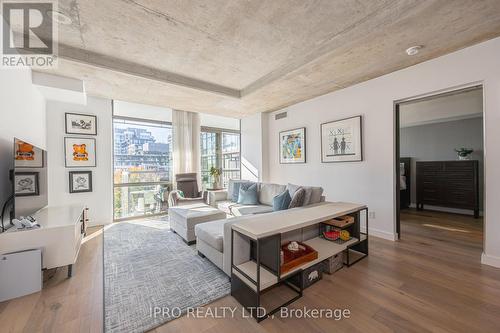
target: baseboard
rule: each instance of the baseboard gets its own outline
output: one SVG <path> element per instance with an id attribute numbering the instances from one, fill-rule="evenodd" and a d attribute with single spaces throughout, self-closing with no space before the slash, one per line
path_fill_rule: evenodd
<path id="1" fill-rule="evenodd" d="M 397 237 L 395 233 L 392 233 L 369 227 L 369 236 L 372 237 L 372 236 L 375 237 L 384 239 L 392 241 L 396 241 L 397 239 Z"/>
<path id="2" fill-rule="evenodd" d="M 469 210 L 451 208 L 436 206 L 429 205 L 425 205 L 423 210 L 435 211 L 451 213 L 464 215 L 468 215 L 472 216 L 474 215 L 473 211 Z M 409 206 L 411 208 L 415 208 L 416 210 L 416 204 L 412 202 Z M 482 209 L 479 213 L 480 216 L 483 216 L 483 212 Z"/>
<path id="3" fill-rule="evenodd" d="M 500 268 L 500 257 L 489 255 L 483 252 L 481 256 L 481 262 L 482 264 L 491 266 L 495 267 Z"/>

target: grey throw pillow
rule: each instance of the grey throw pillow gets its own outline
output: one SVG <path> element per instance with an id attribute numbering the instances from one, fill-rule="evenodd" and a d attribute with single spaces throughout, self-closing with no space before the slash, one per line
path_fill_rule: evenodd
<path id="1" fill-rule="evenodd" d="M 304 188 L 300 187 L 293 193 L 292 198 L 288 208 L 301 207 L 304 203 L 305 196 L 306 192 Z"/>

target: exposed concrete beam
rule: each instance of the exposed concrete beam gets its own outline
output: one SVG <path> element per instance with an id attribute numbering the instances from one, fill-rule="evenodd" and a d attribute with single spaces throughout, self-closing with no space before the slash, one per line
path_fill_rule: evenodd
<path id="1" fill-rule="evenodd" d="M 58 57 L 80 63 L 96 67 L 123 73 L 152 80 L 178 85 L 190 88 L 214 93 L 235 98 L 241 98 L 241 93 L 239 90 L 204 81 L 188 77 L 174 73 L 156 69 L 143 65 L 107 56 L 62 44 L 58 44 Z"/>

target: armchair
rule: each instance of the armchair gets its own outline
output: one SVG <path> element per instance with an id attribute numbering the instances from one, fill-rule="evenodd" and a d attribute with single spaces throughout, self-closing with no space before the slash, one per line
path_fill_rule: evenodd
<path id="1" fill-rule="evenodd" d="M 204 203 L 205 201 L 203 194 L 203 192 L 198 190 L 197 175 L 196 173 L 185 173 L 181 174 L 176 175 L 177 190 L 170 191 L 168 199 L 169 207 L 187 205 L 191 204 Z"/>

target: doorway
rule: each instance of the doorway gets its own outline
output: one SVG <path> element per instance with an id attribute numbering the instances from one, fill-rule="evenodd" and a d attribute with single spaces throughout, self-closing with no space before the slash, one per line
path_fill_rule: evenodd
<path id="1" fill-rule="evenodd" d="M 484 170 L 483 91 L 482 85 L 474 85 L 469 87 L 426 96 L 395 102 L 396 168 L 396 231 L 399 239 L 410 238 L 423 240 L 432 238 L 457 243 L 461 242 L 465 245 L 482 249 L 483 235 Z"/>

